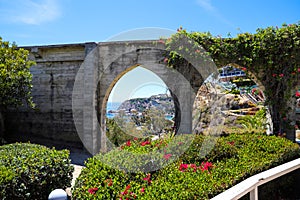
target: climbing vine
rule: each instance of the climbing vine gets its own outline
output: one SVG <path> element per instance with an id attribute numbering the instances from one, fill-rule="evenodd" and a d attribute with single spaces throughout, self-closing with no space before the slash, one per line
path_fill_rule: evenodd
<path id="1" fill-rule="evenodd" d="M 173 35 L 165 41 L 167 49 L 176 49 L 171 51 L 166 60 L 169 66 L 174 67 L 181 65 L 184 59 L 180 56 L 182 51 L 189 52 L 192 57 L 198 54 L 203 57 L 206 52 L 213 60 L 217 67 L 223 67 L 230 63 L 234 63 L 240 66 L 245 70 L 252 74 L 261 81 L 265 88 L 266 103 L 269 107 L 271 111 L 275 129 L 281 129 L 282 121 L 286 119 L 291 109 L 288 105 L 289 100 L 298 94 L 292 91 L 297 87 L 300 75 L 300 22 L 296 24 L 284 24 L 280 27 L 269 27 L 262 29 L 257 29 L 256 33 L 243 33 L 239 34 L 235 37 L 230 37 L 224 38 L 219 36 L 215 37 L 208 32 L 204 33 L 198 32 L 188 32 L 182 28 L 178 29 L 177 33 Z M 196 43 L 193 49 L 186 49 L 181 45 L 177 45 L 177 41 L 183 36 L 189 38 Z M 199 49 L 199 44 L 205 51 Z"/>

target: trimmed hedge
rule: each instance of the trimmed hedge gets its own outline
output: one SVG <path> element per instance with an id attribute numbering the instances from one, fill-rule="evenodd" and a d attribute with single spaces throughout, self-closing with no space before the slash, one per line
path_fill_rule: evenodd
<path id="1" fill-rule="evenodd" d="M 159 140 L 150 142 L 142 141 L 129 141 L 118 149 L 103 155 L 101 154 L 89 159 L 76 182 L 75 186 L 72 190 L 72 197 L 75 199 L 189 199 L 208 199 L 214 196 L 248 177 L 270 168 L 300 157 L 299 146 L 286 139 L 273 136 L 268 136 L 261 134 L 230 134 L 229 136 L 217 138 L 210 137 L 211 140 L 215 140 L 215 147 L 210 151 L 202 148 L 202 144 L 206 137 L 197 135 L 189 145 L 189 148 L 181 155 L 177 154 L 180 150 L 180 144 L 190 140 L 192 135 L 177 136 L 173 139 Z M 147 172 L 143 172 L 145 165 L 155 167 L 160 166 L 163 168 L 153 171 Z M 112 168 L 105 164 L 106 162 L 118 167 Z M 205 156 L 200 156 L 203 151 Z M 135 152 L 132 155 L 127 152 Z M 147 157 L 148 153 L 152 156 Z M 167 160 L 172 162 L 163 162 Z"/>
<path id="2" fill-rule="evenodd" d="M 41 145 L 26 143 L 17 143 L 1 146 L 0 147 L 0 199 L 9 199 L 7 200 L 16 199 L 47 199 L 50 192 L 57 188 L 65 188 L 71 185 L 70 184 L 72 179 L 73 166 L 70 165 L 69 152 L 68 150 L 63 150 L 59 151 L 54 149 L 50 149 Z"/>

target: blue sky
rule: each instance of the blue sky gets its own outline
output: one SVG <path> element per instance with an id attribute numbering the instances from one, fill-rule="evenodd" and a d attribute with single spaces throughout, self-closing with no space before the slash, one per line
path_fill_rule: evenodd
<path id="1" fill-rule="evenodd" d="M 297 23 L 300 19 L 300 0 L 294 0 L 179 0 L 89 0 L 85 1 L 81 0 L 0 0 L 0 36 L 6 41 L 15 42 L 20 46 L 25 46 L 70 43 L 95 42 L 105 41 L 112 37 L 126 31 L 139 28 L 154 27 L 176 31 L 177 28 L 181 26 L 189 31 L 211 32 L 214 36 L 219 35 L 226 37 L 229 32 L 234 37 L 237 33 L 246 32 L 254 33 L 257 28 L 264 28 L 270 26 L 280 26 L 284 23 Z M 133 92 L 137 87 L 130 88 L 131 82 L 137 83 L 136 77 L 153 77 L 148 82 L 161 84 L 160 80 L 156 77 L 141 70 L 134 70 L 131 76 L 124 76 L 124 83 L 118 85 L 126 85 L 120 90 L 129 90 L 127 96 Z M 151 95 L 152 91 L 148 86 L 146 90 Z M 147 82 L 138 84 L 147 86 Z M 143 39 L 155 39 L 157 38 L 145 38 Z"/>
<path id="2" fill-rule="evenodd" d="M 168 89 L 164 82 L 154 73 L 142 67 L 137 67 L 123 75 L 119 81 L 116 84 L 112 91 L 108 100 L 108 102 L 122 102 L 127 99 L 131 99 L 141 97 L 149 97 L 154 94 L 163 94 L 167 93 Z"/>
<path id="3" fill-rule="evenodd" d="M 15 41 L 19 46 L 26 45 L 37 45 L 65 43 L 77 43 L 91 41 L 103 41 L 110 37 L 123 31 L 137 28 L 150 27 L 159 27 L 174 30 L 181 26 L 189 31 L 209 31 L 214 35 L 219 35 L 226 36 L 229 32 L 233 35 L 240 32 L 255 32 L 256 28 L 271 26 L 279 26 L 283 23 L 297 23 L 300 19 L 300 0 L 294 0 L 195 0 L 90 0 L 86 1 L 80 0 L 0 0 L 0 35 L 4 40 Z"/>

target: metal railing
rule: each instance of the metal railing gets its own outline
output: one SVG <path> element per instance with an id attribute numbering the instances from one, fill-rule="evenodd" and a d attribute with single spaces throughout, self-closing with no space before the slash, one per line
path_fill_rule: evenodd
<path id="1" fill-rule="evenodd" d="M 249 193 L 250 193 L 250 200 L 258 200 L 258 186 L 259 186 L 282 176 L 300 168 L 300 158 L 297 159 L 289 162 L 260 173 L 248 178 L 240 183 L 234 186 L 220 194 L 211 199 L 212 200 L 236 200 L 240 198 Z"/>

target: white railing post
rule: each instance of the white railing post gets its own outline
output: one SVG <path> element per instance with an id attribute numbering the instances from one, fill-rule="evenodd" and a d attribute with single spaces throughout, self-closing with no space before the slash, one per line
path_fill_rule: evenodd
<path id="1" fill-rule="evenodd" d="M 234 200 L 238 199 L 247 194 L 250 193 L 250 200 L 258 200 L 258 187 L 277 178 L 289 173 L 300 168 L 300 158 L 294 160 L 289 162 L 270 169 L 266 171 L 260 173 L 248 178 L 247 179 L 232 187 L 220 194 L 212 198 L 211 200 Z"/>
<path id="2" fill-rule="evenodd" d="M 258 200 L 258 188 L 256 185 L 253 190 L 250 191 L 250 200 Z"/>

